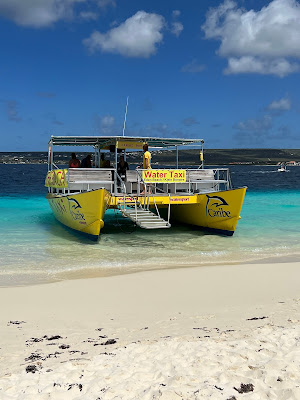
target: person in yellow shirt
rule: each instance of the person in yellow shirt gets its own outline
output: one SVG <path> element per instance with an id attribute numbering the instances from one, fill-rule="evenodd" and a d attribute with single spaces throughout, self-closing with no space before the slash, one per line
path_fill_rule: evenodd
<path id="1" fill-rule="evenodd" d="M 143 169 L 151 169 L 151 154 L 148 150 L 148 145 L 146 142 L 143 146 L 144 153 L 143 158 Z"/>
<path id="2" fill-rule="evenodd" d="M 139 166 L 136 168 L 151 169 L 151 154 L 148 150 L 148 145 L 146 142 L 143 146 L 144 153 L 143 158 L 143 163 Z M 146 185 L 142 184 L 142 190 L 141 195 L 145 194 L 145 186 Z"/>

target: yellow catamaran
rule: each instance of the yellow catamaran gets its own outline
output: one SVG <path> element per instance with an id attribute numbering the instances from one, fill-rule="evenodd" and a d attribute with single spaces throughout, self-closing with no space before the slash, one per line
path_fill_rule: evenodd
<path id="1" fill-rule="evenodd" d="M 204 168 L 203 157 L 203 139 L 186 139 L 146 137 L 132 137 L 116 136 L 112 137 L 78 136 L 52 136 L 49 142 L 48 163 L 48 172 L 45 183 L 48 188 L 47 198 L 51 208 L 57 220 L 68 227 L 97 239 L 104 225 L 104 215 L 107 209 L 118 209 L 123 216 L 130 219 L 137 225 L 145 229 L 169 228 L 173 221 L 196 226 L 210 231 L 227 235 L 232 235 L 240 218 L 240 214 L 247 187 L 233 188 L 231 182 L 229 168 Z M 142 150 L 144 142 L 152 149 L 176 149 L 176 168 L 141 169 L 127 170 L 125 177 L 117 173 L 118 154 L 126 155 L 127 150 Z M 61 169 L 57 167 L 54 161 L 54 149 L 58 146 L 92 146 L 94 150 L 94 168 L 75 168 Z M 179 168 L 179 153 L 178 148 L 196 146 L 200 147 L 200 168 Z M 101 152 L 108 150 L 114 153 L 114 168 L 100 168 L 101 162 Z"/>

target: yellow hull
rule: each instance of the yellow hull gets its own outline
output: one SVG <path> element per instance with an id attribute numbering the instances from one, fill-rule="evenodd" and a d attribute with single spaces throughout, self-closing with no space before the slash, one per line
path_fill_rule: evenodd
<path id="1" fill-rule="evenodd" d="M 219 233 L 230 235 L 234 233 L 237 223 L 240 218 L 240 214 L 246 191 L 246 188 L 239 188 L 226 191 L 195 195 L 197 196 L 197 202 L 194 204 L 172 205 L 171 210 L 171 219 L 183 223 L 197 226 Z"/>
<path id="2" fill-rule="evenodd" d="M 50 206 L 57 220 L 68 227 L 77 231 L 90 235 L 92 238 L 97 239 L 104 224 L 103 219 L 104 214 L 109 204 L 111 196 L 109 192 L 104 189 L 99 189 L 97 190 L 67 195 L 61 195 L 48 193 L 47 198 Z"/>
<path id="3" fill-rule="evenodd" d="M 207 193 L 203 194 L 183 195 L 170 195 L 170 201 L 171 205 L 170 209 L 171 213 L 171 220 L 186 224 L 198 226 L 214 232 L 228 235 L 232 235 L 236 228 L 237 223 L 240 218 L 240 214 L 246 191 L 246 187 L 224 191 Z M 164 209 L 164 214 L 166 214 L 169 202 L 169 196 L 154 195 L 155 203 L 159 209 Z M 110 208 L 116 208 L 118 203 L 123 203 L 124 197 L 120 196 L 112 196 L 110 204 Z M 143 206 L 144 202 L 144 196 L 135 196 L 131 197 L 127 196 L 124 202 L 130 203 L 137 199 Z M 154 209 L 155 207 L 152 195 L 150 195 L 149 202 L 150 208 Z"/>

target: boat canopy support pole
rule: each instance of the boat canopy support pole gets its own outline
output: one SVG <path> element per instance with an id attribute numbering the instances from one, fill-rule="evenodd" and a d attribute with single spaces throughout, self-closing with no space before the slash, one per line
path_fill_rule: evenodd
<path id="1" fill-rule="evenodd" d="M 179 159 L 179 155 L 178 146 L 176 146 L 176 167 L 178 170 Z"/>
<path id="2" fill-rule="evenodd" d="M 52 170 L 53 162 L 53 147 L 52 142 L 49 143 L 48 154 L 48 171 Z"/>
<path id="3" fill-rule="evenodd" d="M 114 169 L 115 167 L 114 180 L 114 193 L 117 194 L 117 144 L 116 142 L 115 149 L 115 164 Z"/>
<path id="4" fill-rule="evenodd" d="M 99 165 L 99 150 L 96 145 L 94 148 L 94 157 L 95 167 L 98 167 Z"/>

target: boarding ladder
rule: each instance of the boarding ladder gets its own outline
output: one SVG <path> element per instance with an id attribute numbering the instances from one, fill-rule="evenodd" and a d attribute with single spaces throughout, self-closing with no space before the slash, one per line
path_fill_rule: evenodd
<path id="1" fill-rule="evenodd" d="M 143 182 L 144 186 L 144 190 L 143 205 L 138 198 L 131 198 L 130 202 L 125 200 L 129 196 L 126 192 L 126 187 L 121 178 L 117 175 L 121 183 L 121 187 L 123 188 L 123 200 L 117 202 L 117 208 L 119 209 L 123 216 L 128 218 L 132 221 L 138 226 L 144 229 L 158 229 L 169 228 L 171 227 L 170 220 L 170 204 L 171 206 L 170 194 L 168 194 L 169 199 L 168 212 L 168 216 L 167 221 L 161 217 L 155 200 L 154 194 L 150 193 L 152 192 L 151 185 L 147 184 Z M 154 205 L 157 213 L 150 211 L 150 196 L 152 196 Z M 139 177 L 141 175 L 138 173 Z M 143 181 L 141 177 L 139 178 Z"/>
<path id="2" fill-rule="evenodd" d="M 126 203 L 125 199 L 126 195 L 124 195 L 124 199 L 122 202 L 118 202 L 117 206 L 123 216 L 128 218 L 134 222 L 138 226 L 144 229 L 157 229 L 170 228 L 171 224 L 169 222 L 170 214 L 168 211 L 168 219 L 167 221 L 160 216 L 157 206 L 154 198 L 154 203 L 157 213 L 157 214 L 149 210 L 149 195 L 145 195 L 144 200 L 144 204 L 142 204 L 136 199 Z"/>

